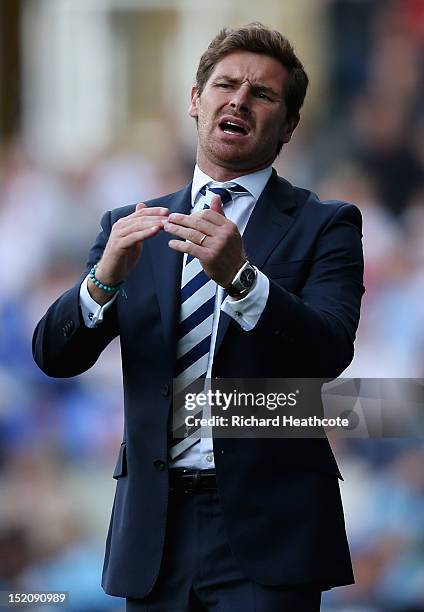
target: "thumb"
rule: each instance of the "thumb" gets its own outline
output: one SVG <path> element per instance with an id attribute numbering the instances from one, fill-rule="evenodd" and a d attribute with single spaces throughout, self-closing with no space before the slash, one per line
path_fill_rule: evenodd
<path id="1" fill-rule="evenodd" d="M 137 203 L 136 207 L 136 211 L 140 210 L 144 208 L 146 208 L 146 204 L 142 202 L 138 203 Z"/>
<path id="2" fill-rule="evenodd" d="M 220 196 L 219 195 L 215 195 L 211 200 L 210 209 L 224 216 L 225 216 L 223 209 L 223 207 Z"/>

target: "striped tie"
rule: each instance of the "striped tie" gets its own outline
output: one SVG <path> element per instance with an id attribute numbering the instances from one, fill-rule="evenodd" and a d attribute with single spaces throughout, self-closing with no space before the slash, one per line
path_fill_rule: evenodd
<path id="1" fill-rule="evenodd" d="M 177 346 L 175 372 L 174 397 L 179 397 L 183 390 L 186 394 L 194 384 L 199 392 L 199 380 L 206 377 L 211 339 L 216 290 L 217 286 L 205 273 L 198 259 L 187 255 L 182 277 L 181 290 L 181 306 L 179 322 L 177 332 Z M 189 414 L 194 416 L 203 410 L 198 407 L 189 413 L 182 404 L 180 409 L 174 410 L 171 442 L 169 452 L 170 458 L 174 459 L 197 442 L 200 438 L 200 427 L 187 428 L 185 424 L 185 417 Z M 243 193 L 248 191 L 237 184 L 228 188 L 208 188 L 212 193 L 220 195 L 223 206 L 232 200 L 232 193 Z M 205 197 L 207 188 L 203 187 L 200 192 Z M 207 204 L 203 208 L 210 208 Z"/>

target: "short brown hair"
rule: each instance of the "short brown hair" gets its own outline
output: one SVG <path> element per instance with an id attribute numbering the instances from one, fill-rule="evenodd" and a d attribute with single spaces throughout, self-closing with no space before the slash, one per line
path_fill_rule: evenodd
<path id="1" fill-rule="evenodd" d="M 289 71 L 289 77 L 285 91 L 285 102 L 288 119 L 297 118 L 305 97 L 309 80 L 301 62 L 295 53 L 293 47 L 286 37 L 276 30 L 271 29 L 258 22 L 254 22 L 237 29 L 225 28 L 213 39 L 201 57 L 196 75 L 196 84 L 201 94 L 205 85 L 218 62 L 230 53 L 242 50 L 269 56 L 278 60 Z"/>

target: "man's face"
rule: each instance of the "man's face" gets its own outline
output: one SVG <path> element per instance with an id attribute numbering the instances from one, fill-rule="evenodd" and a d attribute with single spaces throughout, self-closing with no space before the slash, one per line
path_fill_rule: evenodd
<path id="1" fill-rule="evenodd" d="M 287 122 L 284 100 L 284 90 L 288 77 L 288 72 L 279 61 L 271 57 L 245 51 L 238 51 L 225 56 L 216 66 L 200 95 L 197 87 L 193 87 L 189 115 L 197 119 L 198 127 L 198 163 L 201 169 L 212 176 L 214 168 L 233 170 L 241 174 L 261 169 L 271 164 L 275 160 L 278 142 L 289 142 L 292 133 L 297 124 L 297 119 Z"/>

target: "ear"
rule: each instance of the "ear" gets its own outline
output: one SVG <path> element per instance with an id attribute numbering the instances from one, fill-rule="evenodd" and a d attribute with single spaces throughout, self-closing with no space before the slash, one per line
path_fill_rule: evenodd
<path id="1" fill-rule="evenodd" d="M 298 124 L 300 120 L 300 116 L 299 114 L 285 121 L 282 128 L 281 137 L 281 142 L 284 144 L 289 142 L 294 131 Z"/>
<path id="2" fill-rule="evenodd" d="M 199 89 L 197 86 L 193 86 L 191 92 L 191 102 L 189 108 L 189 115 L 194 118 L 198 118 L 198 113 L 200 101 L 200 96 Z"/>

